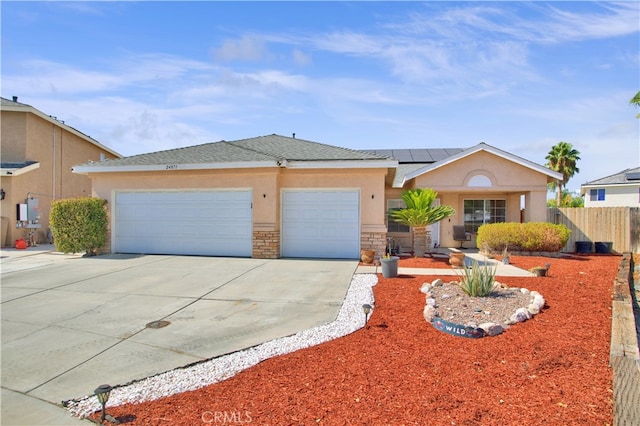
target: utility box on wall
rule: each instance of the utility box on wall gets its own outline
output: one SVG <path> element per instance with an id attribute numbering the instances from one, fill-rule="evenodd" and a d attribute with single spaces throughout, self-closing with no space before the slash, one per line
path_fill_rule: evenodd
<path id="1" fill-rule="evenodd" d="M 36 198 L 27 198 L 27 216 L 29 221 L 34 224 L 38 223 L 40 219 L 39 208 L 39 200 Z"/>
<path id="2" fill-rule="evenodd" d="M 27 204 L 18 204 L 16 205 L 17 209 L 16 214 L 17 221 L 25 222 L 28 221 L 28 211 Z"/>

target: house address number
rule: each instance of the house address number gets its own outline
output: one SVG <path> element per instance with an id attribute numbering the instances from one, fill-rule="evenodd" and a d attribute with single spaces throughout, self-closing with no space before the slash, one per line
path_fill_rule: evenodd
<path id="1" fill-rule="evenodd" d="M 174 170 L 178 168 L 178 165 L 176 164 L 168 164 L 170 165 L 166 165 L 166 170 Z"/>

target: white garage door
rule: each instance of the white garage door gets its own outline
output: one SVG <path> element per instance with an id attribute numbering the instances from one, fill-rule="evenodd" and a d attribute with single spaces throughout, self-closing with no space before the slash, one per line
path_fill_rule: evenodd
<path id="1" fill-rule="evenodd" d="M 283 192 L 282 209 L 282 257 L 339 258 L 358 258 L 360 247 L 360 215 L 359 202 L 360 196 L 358 191 L 324 190 L 307 191 L 303 190 L 289 190 Z"/>
<path id="2" fill-rule="evenodd" d="M 113 235 L 115 252 L 126 253 L 199 255 L 252 257 L 252 196 L 251 191 L 245 191 L 191 191 L 117 192 L 115 204 L 115 231 Z"/>

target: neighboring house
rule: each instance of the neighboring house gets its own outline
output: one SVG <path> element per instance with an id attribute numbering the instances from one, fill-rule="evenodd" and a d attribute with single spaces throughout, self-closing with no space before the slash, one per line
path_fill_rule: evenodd
<path id="1" fill-rule="evenodd" d="M 616 174 L 595 180 L 581 185 L 581 194 L 585 200 L 584 207 L 640 207 L 640 167 L 630 169 L 624 170 Z"/>
<path id="2" fill-rule="evenodd" d="M 1 157 L 0 174 L 1 198 L 0 205 L 2 220 L 1 246 L 13 246 L 16 239 L 32 239 L 36 242 L 43 242 L 48 240 L 50 204 L 55 199 L 91 195 L 91 180 L 84 176 L 72 173 L 71 169 L 74 164 L 122 157 L 117 153 L 88 136 L 29 105 L 20 103 L 15 96 L 12 100 L 0 98 L 1 127 L 0 138 L 0 153 Z"/>
<path id="3" fill-rule="evenodd" d="M 406 237 L 409 231 L 387 223 L 387 210 L 396 207 L 403 190 L 419 187 L 432 187 L 440 193 L 440 203 L 454 206 L 458 213 L 432 231 L 434 239 L 444 246 L 455 246 L 452 236 L 453 224 L 463 224 L 473 233 L 481 223 L 507 221 L 545 221 L 547 183 L 562 177 L 559 173 L 482 143 L 469 149 L 439 150 L 357 151 L 279 135 L 270 135 L 248 139 L 212 143 L 75 166 L 74 172 L 89 176 L 93 183 L 93 195 L 108 200 L 111 220 L 110 248 L 114 253 L 183 254 L 272 258 L 285 257 L 358 258 L 361 249 L 372 249 L 383 255 L 387 241 L 387 225 L 392 227 L 390 235 Z"/>

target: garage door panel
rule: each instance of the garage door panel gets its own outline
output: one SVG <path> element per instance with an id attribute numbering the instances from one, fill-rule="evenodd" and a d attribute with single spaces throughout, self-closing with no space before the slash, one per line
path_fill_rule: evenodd
<path id="1" fill-rule="evenodd" d="M 158 191 L 156 192 L 120 192 L 116 194 L 115 251 L 125 253 L 174 254 L 233 256 L 251 257 L 252 249 L 252 221 L 251 200 L 252 196 L 250 191 L 210 191 L 168 192 Z"/>
<path id="2" fill-rule="evenodd" d="M 348 258 L 357 258 L 359 254 L 360 236 L 360 227 L 359 192 L 352 190 L 334 190 L 302 191 L 291 190 L 283 192 L 282 245 L 282 255 L 286 257 Z"/>

